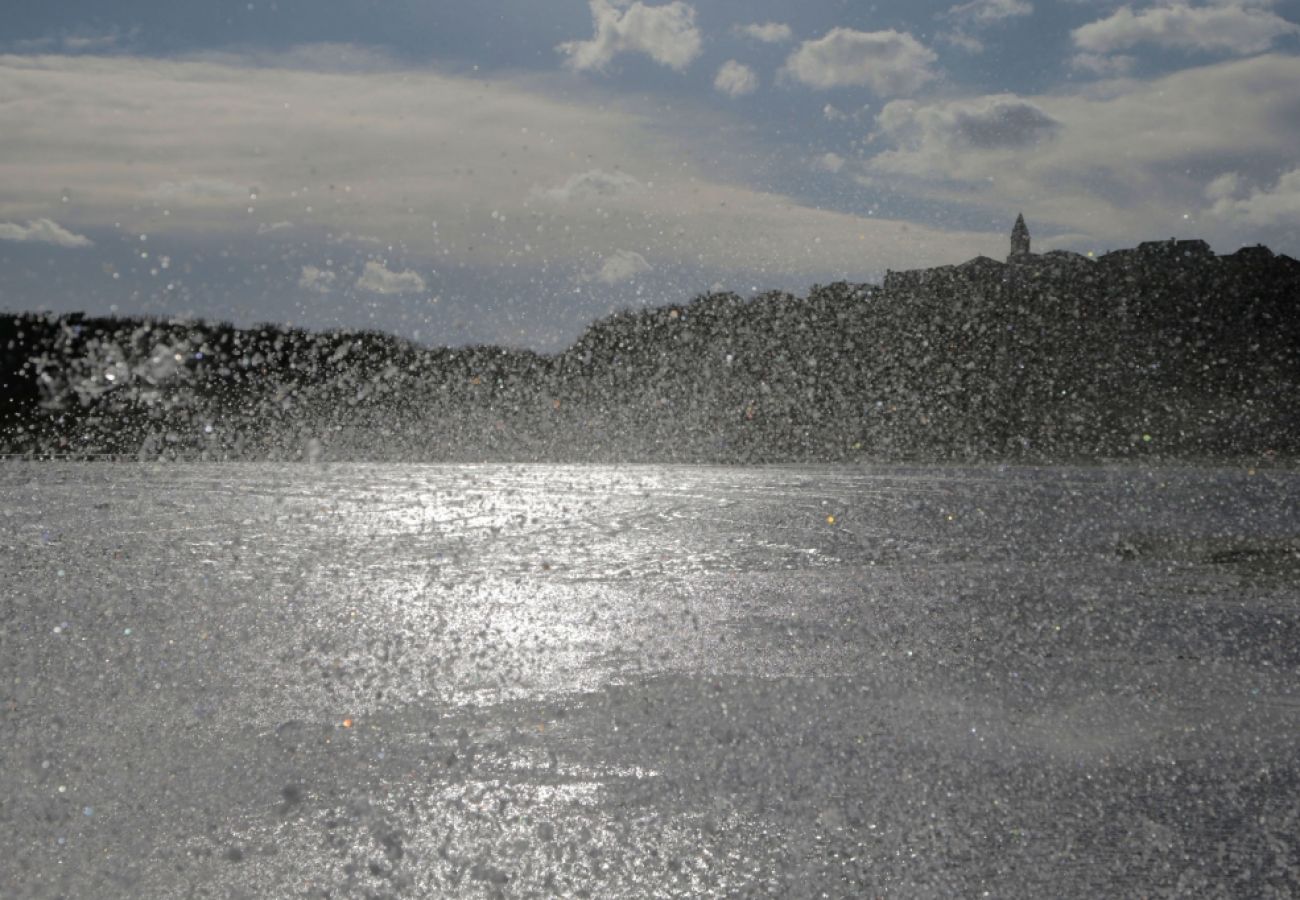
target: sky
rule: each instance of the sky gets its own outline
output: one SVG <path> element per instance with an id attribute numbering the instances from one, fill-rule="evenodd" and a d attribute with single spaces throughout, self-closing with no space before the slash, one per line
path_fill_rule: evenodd
<path id="1" fill-rule="evenodd" d="M 1011 222 L 1023 211 L 1038 250 L 1061 248 L 1094 253 L 1170 236 L 1207 238 L 1219 253 L 1257 242 L 1300 257 L 1300 0 L 966 0 L 800 0 L 649 0 L 242 0 L 52 0 L 14 5 L 0 21 L 0 309 L 182 317 L 385 330 L 432 345 L 495 343 L 556 351 L 593 319 L 622 308 L 683 302 L 710 289 L 803 291 L 817 282 L 878 280 L 887 271 L 1006 256 Z"/>

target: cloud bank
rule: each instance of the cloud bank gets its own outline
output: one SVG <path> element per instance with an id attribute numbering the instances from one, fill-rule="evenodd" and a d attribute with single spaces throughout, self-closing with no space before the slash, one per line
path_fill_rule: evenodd
<path id="1" fill-rule="evenodd" d="M 0 85 L 22 85 L 24 103 L 0 104 L 8 189 L 0 198 L 0 221 L 25 221 L 51 215 L 49 184 L 65 186 L 75 198 L 59 220 L 69 230 L 112 229 L 164 239 L 281 248 L 274 253 L 300 267 L 330 255 L 329 246 L 389 246 L 413 267 L 549 272 L 564 280 L 622 249 L 633 247 L 663 275 L 688 271 L 768 273 L 786 280 L 868 275 L 885 269 L 950 261 L 995 247 L 1001 236 L 823 209 L 780 194 L 750 187 L 724 164 L 744 152 L 707 153 L 725 162 L 705 172 L 699 141 L 720 141 L 717 109 L 678 102 L 670 113 L 628 102 L 609 104 L 602 93 L 583 101 L 546 92 L 533 80 L 462 78 L 422 68 L 323 70 L 321 61 L 344 53 L 316 50 L 295 69 L 257 59 L 163 60 L 126 57 L 0 57 Z M 94 145 L 86 142 L 87 121 L 97 122 Z"/>
<path id="2" fill-rule="evenodd" d="M 94 245 L 91 240 L 81 235 L 72 232 L 47 218 L 39 218 L 28 222 L 24 225 L 12 222 L 0 222 L 0 240 L 20 242 L 46 243 L 69 248 L 88 247 Z"/>
<path id="3" fill-rule="evenodd" d="M 1231 244 L 1247 225 L 1255 228 L 1256 240 L 1270 235 L 1257 229 L 1294 227 L 1296 177 L 1294 147 L 1300 145 L 1300 57 L 1270 55 L 1183 70 L 1151 81 L 1124 80 L 1097 91 L 1082 87 L 1071 92 L 1024 97 L 1008 94 L 950 100 L 890 102 L 877 117 L 876 142 L 888 147 L 865 163 L 866 174 L 892 179 L 902 189 L 937 200 L 996 209 L 1023 209 L 1031 218 L 1059 223 L 1073 233 L 1118 243 L 1157 234 L 1192 233 Z M 1207 195 L 1207 180 L 1195 174 L 1204 170 L 1232 175 L 1214 182 Z M 1211 215 L 1202 221 L 1207 201 Z"/>

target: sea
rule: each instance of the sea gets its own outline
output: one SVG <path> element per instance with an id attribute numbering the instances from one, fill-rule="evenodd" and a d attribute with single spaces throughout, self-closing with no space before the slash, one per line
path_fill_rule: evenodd
<path id="1" fill-rule="evenodd" d="M 631 466 L 7 462 L 0 465 L 0 898 L 683 897 L 1297 897 L 1300 877 L 1300 472 L 1252 467 Z"/>

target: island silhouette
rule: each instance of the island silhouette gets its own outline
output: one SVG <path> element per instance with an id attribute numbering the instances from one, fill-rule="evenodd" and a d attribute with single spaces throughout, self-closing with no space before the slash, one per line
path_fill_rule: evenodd
<path id="1" fill-rule="evenodd" d="M 1006 262 L 980 256 L 960 265 L 887 273 L 882 283 L 813 285 L 807 295 L 710 293 L 680 304 L 620 312 L 593 323 L 572 346 L 554 355 L 490 346 L 430 349 L 377 331 L 311 333 L 271 324 L 247 328 L 201 321 L 17 313 L 0 317 L 0 454 L 33 458 L 224 459 L 750 463 L 866 460 L 1075 462 L 1138 459 L 1296 461 L 1300 448 L 1300 262 L 1260 245 L 1217 256 L 1203 240 L 1153 241 L 1093 258 L 1068 251 L 1032 252 L 1029 229 L 1019 217 Z"/>

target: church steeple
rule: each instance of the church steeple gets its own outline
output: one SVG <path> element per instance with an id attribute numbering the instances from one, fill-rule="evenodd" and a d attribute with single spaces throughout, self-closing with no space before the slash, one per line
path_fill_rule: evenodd
<path id="1" fill-rule="evenodd" d="M 1018 258 L 1030 256 L 1030 247 L 1031 241 L 1029 231 L 1021 213 L 1016 220 L 1011 235 L 1011 247 L 1008 262 L 1014 261 Z"/>

